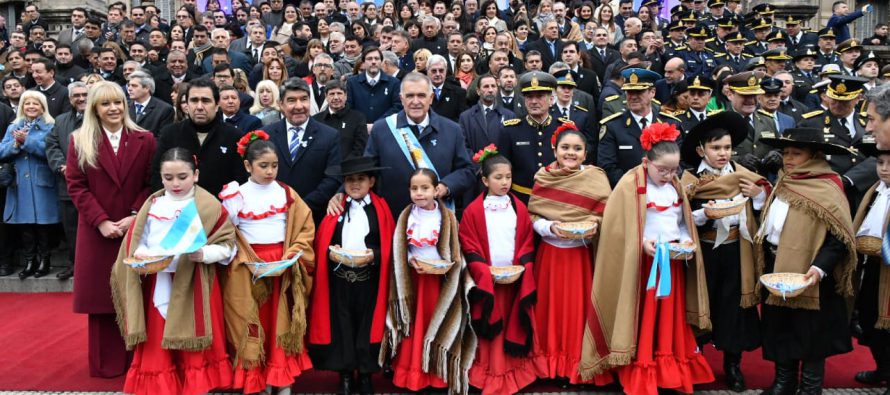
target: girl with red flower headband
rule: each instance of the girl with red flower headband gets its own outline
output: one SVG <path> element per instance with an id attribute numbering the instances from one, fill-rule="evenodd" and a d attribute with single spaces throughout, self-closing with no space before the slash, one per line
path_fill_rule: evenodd
<path id="1" fill-rule="evenodd" d="M 470 385 L 482 389 L 482 394 L 513 394 L 535 381 L 538 375 L 546 371 L 545 360 L 541 357 L 534 331 L 535 323 L 533 310 L 537 295 L 534 276 L 534 240 L 533 228 L 525 204 L 510 192 L 512 181 L 512 166 L 508 159 L 498 153 L 497 148 L 492 144 L 479 151 L 473 158 L 481 167 L 482 181 L 487 190 L 466 207 L 461 220 L 459 233 L 461 248 L 467 263 L 467 268 L 476 286 L 469 292 L 471 323 L 479 339 L 476 355 L 469 373 Z M 510 268 L 523 271 L 519 278 L 509 283 L 501 283 L 491 272 L 497 268 Z"/>
<path id="2" fill-rule="evenodd" d="M 236 353 L 236 367 L 233 387 L 242 389 L 244 393 L 256 393 L 266 391 L 288 395 L 295 378 L 313 366 L 303 345 L 306 323 L 306 308 L 311 281 L 309 275 L 315 263 L 312 243 L 315 233 L 311 211 L 293 189 L 276 180 L 279 162 L 274 145 L 265 132 L 255 131 L 247 134 L 238 142 L 238 151 L 250 176 L 247 182 L 241 185 L 234 181 L 225 186 L 219 196 L 232 222 L 238 229 L 238 253 L 228 269 L 227 280 L 224 284 L 225 313 L 228 338 Z M 250 269 L 252 263 L 273 262 L 291 259 L 298 254 L 302 254 L 296 263 L 278 276 L 256 279 Z"/>
<path id="3" fill-rule="evenodd" d="M 603 386 L 613 381 L 608 373 L 584 380 L 579 376 L 579 368 L 585 320 L 593 275 L 592 258 L 603 210 L 611 191 L 605 171 L 597 167 L 582 165 L 588 152 L 587 140 L 572 122 L 567 122 L 557 128 L 550 140 L 556 161 L 537 171 L 528 207 L 534 229 L 542 238 L 535 259 L 536 267 L 534 272 L 538 302 L 535 309 L 537 335 L 546 369 L 538 377 L 560 379 L 564 385 L 589 383 Z"/>
<path id="4" fill-rule="evenodd" d="M 626 173 L 617 184 L 604 211 L 593 279 L 592 306 L 588 313 L 581 368 L 582 377 L 591 377 L 609 370 L 615 371 L 626 394 L 657 395 L 662 388 L 685 393 L 693 393 L 693 385 L 713 381 L 713 373 L 698 347 L 691 326 L 710 331 L 707 287 L 702 259 L 693 247 L 698 245 L 697 234 L 688 199 L 677 178 L 680 162 L 680 151 L 676 141 L 680 133 L 673 124 L 656 123 L 643 130 L 640 140 L 646 154 L 640 165 Z M 695 254 L 692 258 L 676 259 L 679 251 Z"/>

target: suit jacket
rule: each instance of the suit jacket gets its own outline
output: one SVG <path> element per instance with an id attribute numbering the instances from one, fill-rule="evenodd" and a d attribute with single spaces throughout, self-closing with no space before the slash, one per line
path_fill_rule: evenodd
<path id="1" fill-rule="evenodd" d="M 318 121 L 338 131 L 340 138 L 340 152 L 343 159 L 354 156 L 361 156 L 364 152 L 368 137 L 367 121 L 362 113 L 355 110 L 344 109 L 337 113 L 332 114 L 329 108 L 313 116 Z"/>
<path id="2" fill-rule="evenodd" d="M 780 135 L 783 134 L 784 130 L 788 128 L 794 128 L 797 122 L 790 116 L 786 114 L 779 112 L 778 111 L 772 114 L 762 109 L 758 109 L 758 112 L 764 116 L 772 118 L 775 124 Z"/>
<path id="3" fill-rule="evenodd" d="M 328 104 L 324 95 L 321 96 L 321 102 L 316 100 L 316 96 L 317 90 L 315 82 L 309 84 L 310 90 L 311 90 L 310 97 L 310 115 L 315 115 L 323 111 L 327 110 Z"/>
<path id="4" fill-rule="evenodd" d="M 451 196 L 460 197 L 475 183 L 472 164 L 468 154 L 462 132 L 458 124 L 431 111 L 429 115 L 429 126 L 419 133 L 418 141 L 435 167 L 441 181 L 449 188 Z M 381 170 L 378 179 L 378 189 L 396 215 L 411 202 L 409 192 L 410 175 L 415 169 L 413 164 L 408 161 L 384 118 L 374 123 L 365 151 L 365 156 L 375 156 L 379 158 L 379 165 L 388 169 Z M 405 112 L 401 111 L 397 114 L 396 127 L 400 129 L 409 127 Z"/>
<path id="5" fill-rule="evenodd" d="M 489 144 L 498 144 L 500 133 L 503 121 L 515 118 L 515 114 L 495 101 L 495 103 L 488 118 L 485 117 L 483 107 L 481 103 L 473 106 L 459 115 L 459 123 L 465 139 L 467 151 L 470 157 Z"/>
<path id="6" fill-rule="evenodd" d="M 152 96 L 140 115 L 137 116 L 135 107 L 132 103 L 129 107 L 129 112 L 130 118 L 134 120 L 138 125 L 144 129 L 153 133 L 156 137 L 160 135 L 160 130 L 174 122 L 175 112 L 173 106 Z"/>
<path id="7" fill-rule="evenodd" d="M 578 129 L 586 136 L 588 147 L 587 157 L 584 163 L 596 163 L 596 150 L 598 139 L 598 135 L 599 129 L 595 127 L 594 116 L 588 112 L 585 108 L 573 105 L 569 110 L 569 115 L 568 119 L 575 123 Z M 561 121 L 565 119 L 558 105 L 554 103 L 550 109 L 550 114 L 556 119 Z"/>
<path id="8" fill-rule="evenodd" d="M 396 113 L 402 109 L 401 101 L 399 96 L 400 90 L 400 82 L 396 79 L 384 73 L 380 73 L 376 85 L 372 87 L 368 82 L 365 73 L 353 76 L 348 79 L 347 90 L 347 107 L 357 110 L 363 113 L 368 121 L 374 122 L 386 116 Z"/>
<path id="9" fill-rule="evenodd" d="M 438 98 L 433 95 L 433 102 L 431 107 L 437 114 L 449 119 L 458 119 L 461 113 L 467 109 L 467 104 L 466 99 L 467 92 L 457 84 L 447 81 L 441 87 L 440 94 Z"/>
<path id="10" fill-rule="evenodd" d="M 263 126 L 262 121 L 257 117 L 250 114 L 243 110 L 239 110 L 235 115 L 230 118 L 225 120 L 225 122 L 239 130 L 243 135 L 251 131 L 260 130 Z"/>
<path id="11" fill-rule="evenodd" d="M 337 191 L 341 183 L 340 179 L 326 175 L 324 170 L 331 166 L 339 164 L 341 160 L 339 136 L 336 130 L 310 117 L 302 136 L 302 142 L 294 160 L 290 154 L 286 119 L 262 128 L 270 135 L 270 140 L 275 143 L 276 149 L 279 159 L 279 167 L 277 179 L 294 188 L 312 210 L 315 222 L 319 223 L 324 216 L 328 201 Z"/>
<path id="12" fill-rule="evenodd" d="M 662 103 L 667 103 L 671 96 L 674 84 L 668 83 L 667 79 L 663 78 L 655 81 L 655 86 L 656 90 L 655 99 Z"/>
<path id="13" fill-rule="evenodd" d="M 74 36 L 74 27 L 69 27 L 60 31 L 58 37 L 59 44 L 67 44 L 71 46 L 73 50 L 72 53 L 77 53 L 76 49 L 79 44 L 81 40 L 87 39 L 83 32 L 77 37 Z"/>
<path id="14" fill-rule="evenodd" d="M 515 110 L 517 103 L 523 100 L 521 95 L 519 91 L 515 91 L 508 105 L 506 98 L 502 96 L 500 90 L 497 95 L 496 102 L 499 106 L 514 113 L 515 115 Z"/>
<path id="15" fill-rule="evenodd" d="M 55 118 L 63 113 L 72 110 L 71 106 L 67 88 L 57 81 L 47 90 L 42 90 L 39 86 L 31 89 L 43 93 L 46 98 L 49 113 Z"/>
<path id="16" fill-rule="evenodd" d="M 61 166 L 66 165 L 69 142 L 69 138 L 72 132 L 81 127 L 83 118 L 82 116 L 78 117 L 75 111 L 69 111 L 54 119 L 56 122 L 52 130 L 46 137 L 46 150 L 47 160 L 52 171 L 56 174 L 58 195 L 60 199 L 70 201 L 65 178 L 65 174 L 60 172 Z"/>
<path id="17" fill-rule="evenodd" d="M 231 67 L 240 69 L 247 73 L 251 71 L 254 65 L 249 57 L 244 52 L 228 51 L 231 62 Z M 205 73 L 211 73 L 213 69 L 211 61 L 212 56 L 207 56 L 210 52 L 206 52 L 202 61 L 203 71 Z"/>
<path id="18" fill-rule="evenodd" d="M 802 115 L 808 112 L 807 108 L 804 104 L 799 101 L 789 97 L 787 101 L 781 101 L 779 109 L 780 112 L 790 116 L 794 119 L 795 123 L 802 120 Z"/>
<path id="19" fill-rule="evenodd" d="M 576 82 L 577 86 L 575 91 L 583 92 L 595 97 L 598 97 L 600 92 L 600 81 L 601 81 L 595 71 L 579 67 L 576 71 L 578 75 Z M 591 112 L 595 111 L 595 107 L 585 107 Z"/>
<path id="20" fill-rule="evenodd" d="M 627 171 L 639 165 L 645 153 L 640 144 L 641 129 L 628 109 L 601 120 L 601 138 L 598 145 L 598 165 L 606 172 L 613 188 Z M 675 124 L 680 130 L 681 126 L 678 119 L 664 113 L 656 112 L 652 110 L 653 122 L 659 122 Z M 682 129 L 681 136 L 677 143 L 682 145 Z"/>
<path id="21" fill-rule="evenodd" d="M 188 120 L 166 126 L 161 131 L 158 139 L 157 152 L 153 161 L 151 176 L 153 190 L 158 190 L 162 188 L 160 173 L 160 160 L 163 153 L 172 148 L 179 147 L 184 148 L 197 157 L 199 170 L 204 169 L 197 184 L 215 196 L 222 190 L 223 186 L 232 181 L 245 182 L 247 178 L 247 174 L 244 168 L 243 160 L 237 151 L 237 143 L 243 134 L 232 126 L 222 123 L 221 115 L 217 114 L 210 124 L 199 126 Z M 197 130 L 206 130 L 208 134 L 203 144 L 198 141 Z"/>
<path id="22" fill-rule="evenodd" d="M 551 51 L 549 43 L 543 37 L 528 44 L 528 50 L 536 50 L 541 53 L 543 66 L 543 70 L 548 70 L 553 63 L 559 60 L 563 46 L 562 40 L 558 39 L 555 42 L 555 56 Z"/>
<path id="23" fill-rule="evenodd" d="M 741 143 L 735 147 L 732 159 L 737 161 L 740 158 L 749 153 L 753 153 L 757 157 L 761 159 L 773 148 L 765 144 L 760 143 L 760 139 L 764 137 L 779 137 L 777 125 L 773 118 L 767 116 L 757 111 L 752 114 L 754 127 L 748 126 L 748 137 Z M 730 106 L 726 111 L 732 111 Z"/>

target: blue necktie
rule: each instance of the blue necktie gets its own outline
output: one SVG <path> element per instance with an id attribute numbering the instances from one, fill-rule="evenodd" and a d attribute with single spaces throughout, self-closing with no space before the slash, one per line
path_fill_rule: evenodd
<path id="1" fill-rule="evenodd" d="M 556 54 L 555 41 L 549 43 L 552 56 L 555 58 L 556 58 Z"/>
<path id="2" fill-rule="evenodd" d="M 135 112 L 137 116 L 141 115 L 143 110 L 143 105 L 138 103 L 136 103 L 135 106 Z"/>
<path id="3" fill-rule="evenodd" d="M 292 132 L 292 136 L 289 143 L 289 149 L 292 161 L 295 161 L 300 144 L 300 136 L 301 127 L 293 127 L 289 129 Z"/>
<path id="4" fill-rule="evenodd" d="M 441 89 L 442 88 L 434 88 L 434 92 L 437 100 L 439 100 L 440 99 Z"/>

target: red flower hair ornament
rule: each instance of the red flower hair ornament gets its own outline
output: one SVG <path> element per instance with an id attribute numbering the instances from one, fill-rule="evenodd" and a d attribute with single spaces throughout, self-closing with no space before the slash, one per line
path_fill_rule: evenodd
<path id="1" fill-rule="evenodd" d="M 660 142 L 667 141 L 675 142 L 679 136 L 680 132 L 675 125 L 666 123 L 656 122 L 645 128 L 642 132 L 640 139 L 641 147 L 646 151 L 650 151 L 654 145 Z"/>
<path id="2" fill-rule="evenodd" d="M 491 156 L 498 154 L 499 152 L 494 144 L 489 144 L 489 145 L 478 151 L 472 158 L 475 163 L 480 164 L 486 159 Z"/>
<path id="3" fill-rule="evenodd" d="M 555 149 L 559 134 L 567 130 L 579 131 L 576 125 L 573 121 L 565 121 L 555 130 L 551 138 L 551 147 Z"/>
<path id="4" fill-rule="evenodd" d="M 252 131 L 244 135 L 237 143 L 237 151 L 242 158 L 245 158 L 247 148 L 252 141 L 259 140 L 269 140 L 270 136 L 265 132 L 261 130 Z"/>

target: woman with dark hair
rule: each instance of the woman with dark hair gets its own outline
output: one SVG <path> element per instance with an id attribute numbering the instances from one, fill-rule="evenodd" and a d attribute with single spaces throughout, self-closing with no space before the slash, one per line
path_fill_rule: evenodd
<path id="1" fill-rule="evenodd" d="M 407 31 L 407 26 L 410 22 L 414 20 L 414 13 L 410 6 L 406 3 L 402 3 L 399 7 L 399 12 L 397 16 L 398 23 L 403 29 Z"/>
<path id="2" fill-rule="evenodd" d="M 451 13 L 454 18 L 454 20 L 458 22 L 460 32 L 466 32 L 472 30 L 473 23 L 470 16 L 466 15 L 464 7 L 460 2 L 453 2 L 450 9 Z"/>
<path id="3" fill-rule="evenodd" d="M 354 21 L 351 26 L 352 35 L 357 38 L 357 39 L 364 49 L 372 46 L 377 46 L 377 43 L 373 39 L 368 25 L 363 22 L 359 21 Z"/>
<path id="4" fill-rule="evenodd" d="M 185 120 L 189 116 L 187 111 L 188 107 L 187 98 L 188 84 L 186 81 L 178 84 L 174 85 L 172 93 L 175 113 L 174 121 L 179 122 Z"/>
<path id="5" fill-rule="evenodd" d="M 288 42 L 293 35 L 293 27 L 295 23 L 299 21 L 300 15 L 297 7 L 293 4 L 289 4 L 284 7 L 282 20 L 280 24 L 273 28 L 270 39 L 274 41 L 283 43 Z"/>
<path id="6" fill-rule="evenodd" d="M 362 23 L 368 26 L 376 25 L 380 22 L 380 18 L 377 7 L 374 1 L 366 1 L 361 4 L 362 16 Z"/>
<path id="7" fill-rule="evenodd" d="M 409 33 L 409 37 L 413 40 L 421 37 L 421 24 L 416 20 L 412 19 L 405 23 L 404 28 L 405 31 Z"/>
<path id="8" fill-rule="evenodd" d="M 391 18 L 394 20 L 399 17 L 396 14 L 396 2 L 393 0 L 385 0 L 383 4 L 380 8 L 379 14 L 380 19 L 387 18 Z"/>
<path id="9" fill-rule="evenodd" d="M 262 13 L 258 5 L 250 5 L 248 8 L 248 17 L 251 18 L 255 18 L 259 19 L 262 17 Z"/>
<path id="10" fill-rule="evenodd" d="M 479 18 L 487 21 L 488 26 L 495 27 L 498 32 L 507 31 L 507 26 L 506 22 L 498 17 L 499 12 L 496 0 L 486 0 L 482 5 Z"/>
<path id="11" fill-rule="evenodd" d="M 578 15 L 577 15 L 571 19 L 578 24 L 582 29 L 589 22 L 594 21 L 594 14 L 595 6 L 593 2 L 588 0 L 586 0 L 580 5 Z"/>
<path id="12" fill-rule="evenodd" d="M 494 45 L 498 32 L 496 27 L 490 26 L 486 26 L 482 31 L 480 35 L 481 45 L 481 55 L 486 58 L 490 56 L 495 50 Z"/>
<path id="13" fill-rule="evenodd" d="M 605 3 L 599 6 L 595 12 L 595 18 L 597 25 L 606 29 L 609 36 L 609 43 L 614 46 L 615 46 L 622 41 L 624 37 L 623 32 L 623 26 L 619 26 L 615 21 L 615 13 L 613 8 L 609 4 Z"/>
<path id="14" fill-rule="evenodd" d="M 475 59 L 471 53 L 464 51 L 457 56 L 457 69 L 454 76 L 460 83 L 462 88 L 466 89 L 471 85 L 472 81 L 476 79 L 477 75 L 475 71 Z"/>
<path id="15" fill-rule="evenodd" d="M 714 72 L 714 80 L 716 84 L 711 100 L 706 107 L 706 111 L 709 112 L 716 110 L 723 110 L 730 107 L 730 102 L 728 98 L 729 86 L 723 81 L 728 77 L 734 74 L 730 65 L 723 64 L 717 67 Z"/>

